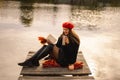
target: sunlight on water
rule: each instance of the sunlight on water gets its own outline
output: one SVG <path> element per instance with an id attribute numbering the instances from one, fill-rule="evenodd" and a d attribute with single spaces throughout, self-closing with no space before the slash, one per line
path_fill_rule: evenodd
<path id="1" fill-rule="evenodd" d="M 32 3 L 28 3 L 12 1 L 0 1 L 0 48 L 1 54 L 0 59 L 0 69 L 1 67 L 0 78 L 2 80 L 9 80 L 7 79 L 16 80 L 18 77 L 21 69 L 22 68 L 17 65 L 17 63 L 23 61 L 26 57 L 27 53 L 31 50 L 33 51 L 37 51 L 41 46 L 41 45 L 38 40 L 38 36 L 45 36 L 45 37 L 49 34 L 53 34 L 56 38 L 61 34 L 62 30 L 61 24 L 65 21 L 71 21 L 75 24 L 75 28 L 74 29 L 78 34 L 80 36 L 81 42 L 80 48 L 79 50 L 83 52 L 83 54 L 89 66 L 93 76 L 94 76 L 96 80 L 118 80 L 120 79 L 119 75 L 120 67 L 119 63 L 120 61 L 119 56 L 120 58 L 120 36 L 119 38 L 120 30 L 120 25 L 119 27 L 120 19 L 120 7 L 101 7 L 97 9 L 90 8 L 82 6 L 77 6 L 73 5 L 73 6 L 62 4 L 57 5 L 55 4 Z M 13 72 L 9 74 L 8 72 Z"/>

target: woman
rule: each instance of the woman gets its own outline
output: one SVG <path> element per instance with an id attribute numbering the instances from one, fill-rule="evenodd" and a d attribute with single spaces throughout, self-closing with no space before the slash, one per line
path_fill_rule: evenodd
<path id="1" fill-rule="evenodd" d="M 23 62 L 24 63 L 20 63 L 17 65 L 24 66 L 29 66 L 27 67 L 35 66 L 39 66 L 39 60 L 43 58 L 49 54 L 51 57 L 52 55 L 52 59 L 53 57 L 59 65 L 60 64 L 63 67 L 67 67 L 71 70 L 74 70 L 74 64 L 76 61 L 78 51 L 80 43 L 80 41 L 78 35 L 74 33 L 72 29 L 73 29 L 74 25 L 72 23 L 68 22 L 64 22 L 62 26 L 63 28 L 63 32 L 58 39 L 58 40 L 56 44 L 51 44 L 50 41 L 47 41 L 48 45 L 44 45 L 37 53 L 30 58 Z"/>

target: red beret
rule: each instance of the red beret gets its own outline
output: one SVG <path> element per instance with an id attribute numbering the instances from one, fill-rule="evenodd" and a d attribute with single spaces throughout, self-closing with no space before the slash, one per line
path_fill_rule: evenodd
<path id="1" fill-rule="evenodd" d="M 72 23 L 68 22 L 64 22 L 62 25 L 62 27 L 72 29 L 74 26 Z"/>

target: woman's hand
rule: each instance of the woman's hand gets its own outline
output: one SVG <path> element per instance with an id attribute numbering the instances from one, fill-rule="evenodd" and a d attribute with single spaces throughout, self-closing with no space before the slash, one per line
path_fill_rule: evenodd
<path id="1" fill-rule="evenodd" d="M 65 38 L 65 43 L 68 44 L 69 44 L 69 40 L 67 36 Z"/>
<path id="2" fill-rule="evenodd" d="M 69 38 L 66 36 L 64 34 L 62 40 L 63 38 L 62 42 L 62 45 L 69 44 Z"/>
<path id="3" fill-rule="evenodd" d="M 70 70 L 74 70 L 74 64 L 72 64 L 68 66 L 69 71 Z"/>

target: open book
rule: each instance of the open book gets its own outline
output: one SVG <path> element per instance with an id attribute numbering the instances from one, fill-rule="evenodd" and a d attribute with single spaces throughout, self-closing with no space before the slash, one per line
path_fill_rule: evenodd
<path id="1" fill-rule="evenodd" d="M 56 38 L 50 34 L 49 34 L 46 39 L 50 41 L 50 42 L 54 44 L 56 42 Z"/>
<path id="2" fill-rule="evenodd" d="M 56 42 L 56 38 L 54 37 L 50 34 L 46 37 L 48 38 L 40 37 L 42 36 L 38 37 L 38 41 L 39 39 L 41 43 L 44 44 L 47 42 L 54 44 Z"/>

